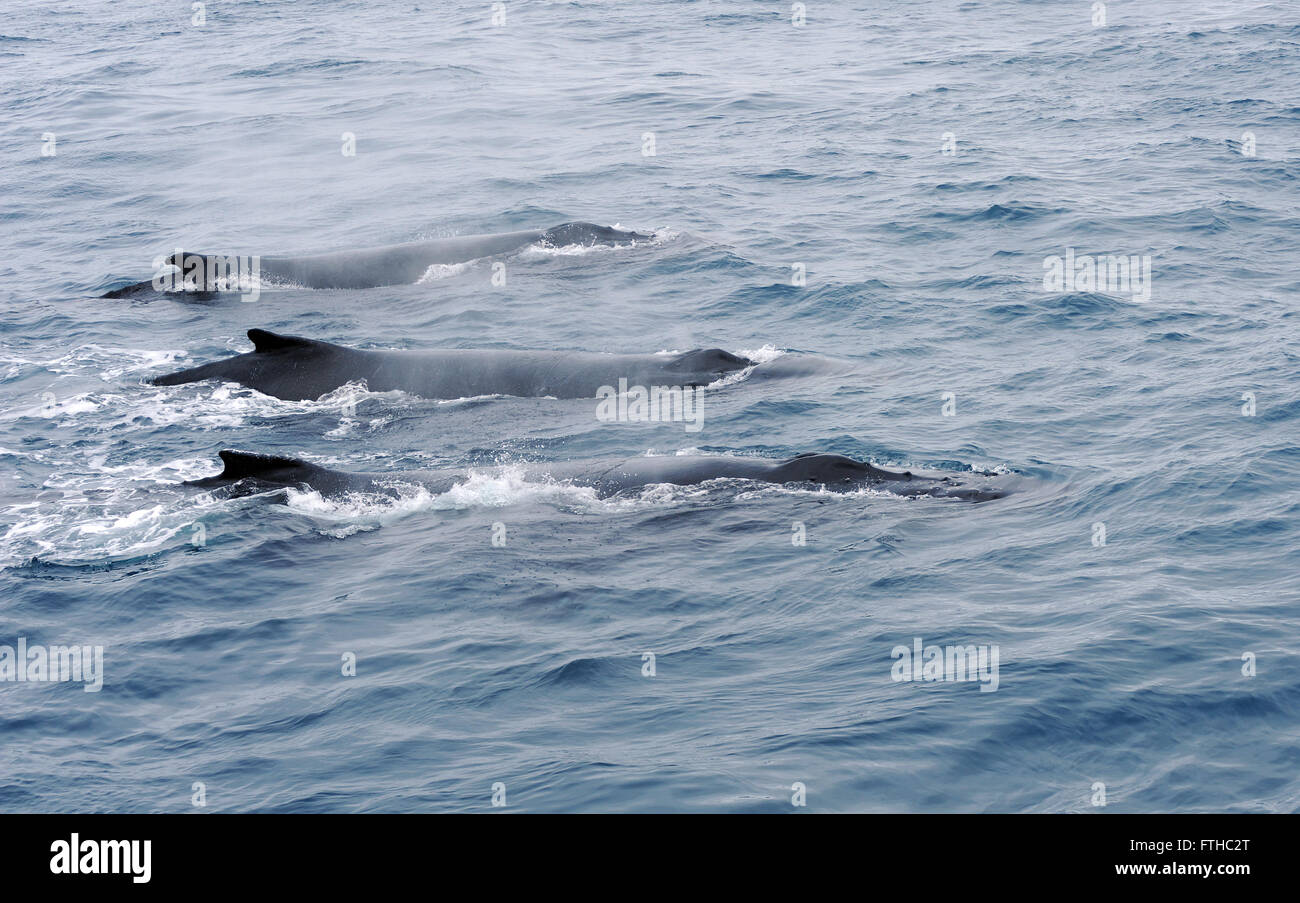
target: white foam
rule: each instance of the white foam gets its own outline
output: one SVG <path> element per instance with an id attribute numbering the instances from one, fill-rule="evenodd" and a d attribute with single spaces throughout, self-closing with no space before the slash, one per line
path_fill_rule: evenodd
<path id="1" fill-rule="evenodd" d="M 146 556 L 168 548 L 192 543 L 197 522 L 223 502 L 208 493 L 193 493 L 181 499 L 158 497 L 159 487 L 173 487 L 177 482 L 209 473 L 212 465 L 205 459 L 176 460 L 157 464 L 106 465 L 102 456 L 93 456 L 59 468 L 30 501 L 19 501 L 0 509 L 0 523 L 9 524 L 0 537 L 0 569 L 22 565 L 36 558 L 55 564 L 76 565 Z"/>
<path id="2" fill-rule="evenodd" d="M 435 508 L 458 510 L 474 507 L 505 507 L 522 503 L 591 504 L 598 502 L 594 489 L 546 479 L 540 480 L 527 480 L 525 465 L 508 465 L 501 470 L 485 471 L 471 470 L 466 478 L 438 497 Z"/>
<path id="3" fill-rule="evenodd" d="M 785 354 L 784 350 L 776 348 L 773 344 L 766 344 L 755 350 L 742 350 L 735 353 L 752 361 L 751 365 L 722 377 L 709 384 L 706 389 L 711 390 L 738 383 L 748 378 L 754 371 L 756 367 L 769 362 Z"/>
<path id="4" fill-rule="evenodd" d="M 370 530 L 416 514 L 477 508 L 502 508 L 525 504 L 549 504 L 561 507 L 600 508 L 601 502 L 594 489 L 555 481 L 526 479 L 523 464 L 492 471 L 471 470 L 444 492 L 433 493 L 421 485 L 404 482 L 399 473 L 384 487 L 392 492 L 352 493 L 337 497 L 326 497 L 314 490 L 289 489 L 285 498 L 290 509 L 320 522 L 317 529 L 324 534 L 341 538 L 362 530 Z"/>
<path id="5" fill-rule="evenodd" d="M 378 429 L 391 419 L 385 416 L 361 422 L 355 418 L 356 407 L 369 400 L 379 400 L 388 406 L 409 403 L 413 397 L 401 391 L 372 392 L 360 381 L 348 383 L 314 400 L 293 401 L 280 399 L 234 383 L 225 383 L 209 388 L 207 384 L 190 384 L 184 387 L 158 387 L 140 397 L 103 396 L 104 407 L 115 403 L 128 409 L 120 422 L 134 422 L 140 417 L 158 425 L 178 423 L 205 428 L 218 428 L 243 425 L 251 418 L 304 415 L 334 415 L 340 417 L 340 426 L 327 434 L 336 437 L 346 435 L 363 424 L 369 429 Z"/>
<path id="6" fill-rule="evenodd" d="M 58 374 L 83 373 L 88 370 L 95 371 L 104 382 L 114 382 L 128 374 L 159 369 L 187 356 L 184 350 L 129 349 L 88 344 L 79 347 L 58 358 L 40 363 L 43 368 Z"/>
<path id="7" fill-rule="evenodd" d="M 596 253 L 609 253 L 628 250 L 640 247 L 649 247 L 660 246 L 677 238 L 681 233 L 665 229 L 653 231 L 647 239 L 633 239 L 623 242 L 586 244 L 578 243 L 567 245 L 555 246 L 539 242 L 529 245 L 519 252 L 517 256 L 524 260 L 535 260 L 562 257 L 578 257 Z M 619 224 L 614 224 L 610 228 L 626 231 Z"/>
<path id="8" fill-rule="evenodd" d="M 470 270 L 483 258 L 476 258 L 471 260 L 452 264 L 433 264 L 428 267 L 415 284 L 425 284 L 461 274 Z"/>
<path id="9" fill-rule="evenodd" d="M 912 502 L 913 497 L 863 485 L 850 490 L 831 490 L 826 485 L 806 486 L 795 484 L 763 484 L 736 494 L 735 501 L 745 501 L 775 495 L 779 496 L 808 497 L 822 499 L 859 499 L 866 498 L 895 500 L 901 502 Z"/>
<path id="10" fill-rule="evenodd" d="M 1005 463 L 991 464 L 982 464 L 978 462 L 971 462 L 967 467 L 968 471 L 976 475 L 993 476 L 1004 476 L 1016 473 L 1016 471 L 1009 465 Z"/>
<path id="11" fill-rule="evenodd" d="M 759 348 L 751 350 L 743 349 L 736 352 L 739 355 L 747 358 L 758 364 L 768 363 L 787 353 L 786 351 L 771 344 L 765 344 Z"/>
<path id="12" fill-rule="evenodd" d="M 457 405 L 472 402 L 478 402 L 495 399 L 511 397 L 503 394 L 491 394 L 489 395 L 483 395 L 467 396 L 454 399 L 439 399 L 434 401 L 440 405 Z M 543 396 L 547 398 L 554 398 L 554 396 Z"/>
<path id="13" fill-rule="evenodd" d="M 391 486 L 397 493 L 396 497 L 388 495 L 360 493 L 328 498 L 313 490 L 287 489 L 286 503 L 290 510 L 310 517 L 320 522 L 317 528 L 324 535 L 342 538 L 361 531 L 370 531 L 415 513 L 429 510 L 435 497 L 424 486 L 394 482 Z"/>

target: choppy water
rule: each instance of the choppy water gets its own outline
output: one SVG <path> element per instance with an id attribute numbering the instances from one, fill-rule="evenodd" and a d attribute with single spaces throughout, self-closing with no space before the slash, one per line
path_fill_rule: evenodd
<path id="1" fill-rule="evenodd" d="M 198 781 L 210 809 L 292 811 L 481 810 L 500 781 L 512 810 L 790 810 L 793 783 L 805 784 L 809 810 L 1093 811 L 1100 781 L 1110 810 L 1295 810 L 1300 803 L 1298 300 L 1300 8 L 1287 2 L 1111 2 L 1101 28 L 1086 2 L 809 2 L 803 27 L 784 2 L 507 3 L 505 25 L 493 26 L 491 3 L 314 2 L 210 3 L 199 28 L 187 3 L 17 5 L 0 25 L 2 254 L 0 258 L 0 642 L 103 644 L 104 689 L 0 682 L 0 809 L 188 811 Z M 712 346 L 811 352 L 844 361 L 848 371 L 790 381 L 744 380 L 710 394 L 705 428 L 596 422 L 590 402 L 505 398 L 435 401 L 350 387 L 316 403 L 286 403 L 233 386 L 147 387 L 145 377 L 240 350 L 252 326 L 375 348 L 518 347 L 642 352 Z M 698 450 L 776 456 L 830 450 L 893 465 L 1012 471 L 1033 488 L 986 505 L 729 485 L 651 490 L 603 501 L 577 489 L 482 476 L 446 495 L 346 504 L 297 493 L 288 506 L 214 499 L 176 482 L 215 472 L 221 447 L 278 452 L 368 470 Z M 96 297 L 174 249 L 289 254 L 550 225 L 573 219 L 656 231 L 656 242 L 631 249 L 531 249 L 510 257 L 501 288 L 485 261 L 438 269 L 419 284 L 354 292 L 270 290 L 258 301 Z M 893 647 L 928 643 L 998 645 L 1000 686 L 892 681 Z M 1043 291 L 1044 259 L 1066 253 L 1152 256 L 1152 292 Z"/>

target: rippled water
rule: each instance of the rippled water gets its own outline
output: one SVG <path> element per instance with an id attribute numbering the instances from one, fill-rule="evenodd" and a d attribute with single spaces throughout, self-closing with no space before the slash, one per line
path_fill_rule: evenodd
<path id="1" fill-rule="evenodd" d="M 1102 27 L 1086 2 L 809 2 L 800 27 L 785 2 L 507 3 L 499 27 L 491 5 L 314 2 L 209 3 L 201 27 L 186 3 L 20 5 L 0 25 L 4 100 L 0 278 L 0 643 L 103 645 L 104 689 L 0 682 L 0 806 L 7 810 L 190 810 L 196 781 L 217 811 L 486 810 L 498 782 L 514 810 L 789 810 L 799 781 L 811 810 L 1095 811 L 1101 783 L 1109 810 L 1296 810 L 1300 794 L 1298 349 L 1300 11 L 1293 3 L 1111 2 Z M 797 380 L 742 379 L 709 394 L 706 425 L 598 423 L 588 401 L 506 398 L 432 400 L 350 386 L 314 403 L 282 402 L 234 385 L 148 386 L 145 378 L 248 348 L 251 326 L 373 348 L 771 349 L 819 354 L 837 365 Z M 293 254 L 556 224 L 575 219 L 657 233 L 638 248 L 529 248 L 506 259 L 507 284 L 494 287 L 489 260 L 435 268 L 418 284 L 360 291 L 267 290 L 257 303 L 181 296 L 99 299 L 175 249 Z M 615 497 L 480 472 L 483 464 L 691 450 L 772 456 L 829 450 L 890 465 L 1015 473 L 1027 489 L 987 504 L 725 484 L 651 489 Z M 457 467 L 478 475 L 450 493 L 387 499 L 220 500 L 177 483 L 217 471 L 217 449 L 286 453 L 357 470 Z M 917 639 L 999 647 L 999 685 L 891 680 L 892 651 Z M 1044 260 L 1075 253 L 1151 256 L 1151 292 L 1044 290 Z"/>

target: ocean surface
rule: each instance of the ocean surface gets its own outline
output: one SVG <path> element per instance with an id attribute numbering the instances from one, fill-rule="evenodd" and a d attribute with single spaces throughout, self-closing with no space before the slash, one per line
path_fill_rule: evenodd
<path id="1" fill-rule="evenodd" d="M 103 646 L 103 684 L 0 681 L 0 811 L 465 811 L 524 811 L 923 812 L 1292 811 L 1300 810 L 1300 5 L 1192 0 L 1107 4 L 1104 26 L 1086 1 L 654 2 L 209 2 L 201 25 L 188 2 L 10 4 L 0 25 L 0 465 L 0 644 Z M 284 402 L 235 385 L 148 386 L 148 377 L 250 349 L 250 327 L 378 349 L 477 348 L 808 353 L 836 363 L 824 373 L 785 380 L 741 379 L 708 392 L 704 424 L 598 422 L 592 401 L 500 397 L 434 400 L 351 385 L 315 402 Z M 655 233 L 636 247 L 530 247 L 504 258 L 504 286 L 487 259 L 433 268 L 416 284 L 352 291 L 268 288 L 256 302 L 179 294 L 102 299 L 176 249 L 237 253 L 305 253 L 555 225 L 574 219 Z M 1022 491 L 987 503 L 735 483 L 650 488 L 613 497 L 484 471 L 487 465 L 691 451 L 772 457 L 827 450 L 891 466 L 1014 475 Z M 217 472 L 223 447 L 287 454 L 353 471 L 455 467 L 475 476 L 452 492 L 369 498 L 222 499 L 179 483 Z M 896 649 L 916 642 L 997 647 L 998 681 L 898 680 Z M 1150 257 L 1149 291 L 1045 283 L 1053 257 Z"/>

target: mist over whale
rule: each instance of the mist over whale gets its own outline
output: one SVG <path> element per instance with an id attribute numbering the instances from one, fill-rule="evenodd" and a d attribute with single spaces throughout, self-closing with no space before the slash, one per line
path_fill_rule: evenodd
<path id="1" fill-rule="evenodd" d="M 431 266 L 453 264 L 510 253 L 539 242 L 553 247 L 627 243 L 649 240 L 651 235 L 583 222 L 572 222 L 546 229 L 432 239 L 387 246 L 301 256 L 229 255 L 176 251 L 163 262 L 176 273 L 155 274 L 153 278 L 104 292 L 104 298 L 123 298 L 160 289 L 164 283 L 170 288 L 200 292 L 237 291 L 240 278 L 253 278 L 269 284 L 281 283 L 315 289 L 361 289 L 416 282 Z"/>

